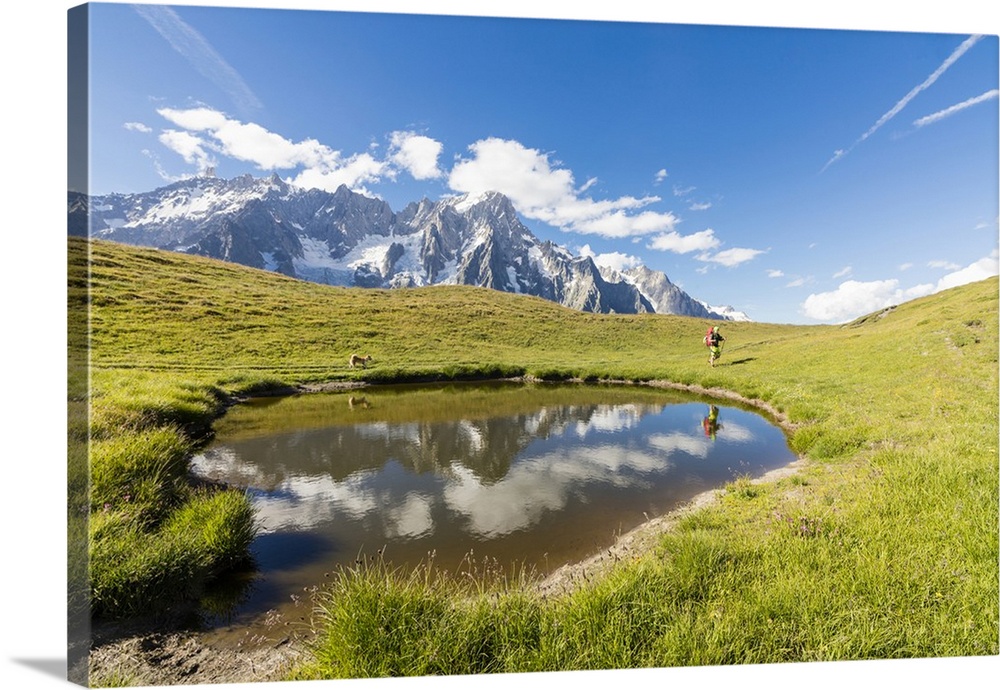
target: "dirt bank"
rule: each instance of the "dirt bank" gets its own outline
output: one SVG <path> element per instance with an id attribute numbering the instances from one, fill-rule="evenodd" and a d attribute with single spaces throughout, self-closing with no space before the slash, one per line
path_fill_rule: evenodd
<path id="1" fill-rule="evenodd" d="M 268 616 L 263 633 L 199 632 L 177 626 L 137 622 L 96 625 L 93 634 L 93 646 L 89 661 L 90 684 L 94 686 L 125 685 L 166 685 L 236 683 L 284 680 L 289 669 L 303 656 L 310 629 L 301 624 L 291 624 L 275 613 Z"/>
<path id="2" fill-rule="evenodd" d="M 288 669 L 302 654 L 301 649 L 287 642 L 245 650 L 219 649 L 202 641 L 196 633 L 153 633 L 124 639 L 97 647 L 92 652 L 90 662 L 90 681 L 92 686 L 106 686 L 120 682 L 138 686 L 161 685 L 234 683 L 283 680 Z"/>

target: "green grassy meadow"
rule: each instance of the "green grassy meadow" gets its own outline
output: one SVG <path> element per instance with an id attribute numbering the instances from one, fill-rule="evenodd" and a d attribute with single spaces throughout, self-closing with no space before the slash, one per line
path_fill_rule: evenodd
<path id="1" fill-rule="evenodd" d="M 154 601 L 181 600 L 239 562 L 253 537 L 252 510 L 243 494 L 190 484 L 185 461 L 231 402 L 256 391 L 339 381 L 385 382 L 530 376 L 546 379 L 665 381 L 734 393 L 778 411 L 807 466 L 794 476 L 764 484 L 733 482 L 717 502 L 684 518 L 656 546 L 567 595 L 542 599 L 525 579 L 477 583 L 390 570 L 377 564 L 342 573 L 325 593 L 312 659 L 290 676 L 301 679 L 998 654 L 998 283 L 996 278 L 939 293 L 838 327 L 724 322 L 725 350 L 720 365 L 710 369 L 701 339 L 706 321 L 665 315 L 599 315 L 576 312 L 540 299 L 460 286 L 386 291 L 325 287 L 231 264 L 166 252 L 70 239 L 70 307 L 90 311 L 90 332 L 70 331 L 70 341 L 90 345 L 89 437 L 90 441 L 90 595 L 94 611 L 110 618 L 144 613 Z M 373 356 L 368 370 L 348 368 L 351 352 Z"/>

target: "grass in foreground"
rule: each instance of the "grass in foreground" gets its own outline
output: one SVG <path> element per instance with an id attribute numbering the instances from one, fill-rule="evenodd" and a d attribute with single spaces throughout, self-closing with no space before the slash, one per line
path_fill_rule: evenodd
<path id="1" fill-rule="evenodd" d="M 569 596 L 542 600 L 520 581 L 480 591 L 455 578 L 361 569 L 344 574 L 330 592 L 315 661 L 295 674 L 307 678 L 991 654 L 998 653 L 997 279 L 958 288 L 835 328 L 725 323 L 727 343 L 722 366 L 710 370 L 700 340 L 704 322 L 680 317 L 583 315 L 540 300 L 462 287 L 385 292 L 333 289 L 211 261 L 96 242 L 93 246 L 91 435 L 116 458 L 118 444 L 135 443 L 160 481 L 142 490 L 169 506 L 136 512 L 148 548 L 171 553 L 165 527 L 191 498 L 177 480 L 172 434 L 192 448 L 230 397 L 253 389 L 335 380 L 392 381 L 524 374 L 557 379 L 669 381 L 727 390 L 773 405 L 792 422 L 791 445 L 811 461 L 801 475 L 770 484 L 732 483 L 721 501 L 684 519 L 652 553 L 644 553 Z M 373 368 L 364 372 L 346 367 L 350 352 L 373 354 Z M 113 517 L 92 518 L 92 532 L 130 509 L 104 498 Z M 94 548 L 96 571 L 104 552 Z"/>

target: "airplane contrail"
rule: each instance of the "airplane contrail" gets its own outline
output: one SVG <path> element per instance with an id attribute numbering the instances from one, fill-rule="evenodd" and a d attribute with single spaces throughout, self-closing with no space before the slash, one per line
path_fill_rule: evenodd
<path id="1" fill-rule="evenodd" d="M 133 9 L 145 20 L 181 55 L 202 75 L 228 94 L 242 115 L 248 118 L 263 107 L 260 101 L 247 85 L 237 71 L 220 56 L 200 33 L 180 18 L 173 9 L 164 6 L 142 5 L 133 5 Z"/>
<path id="2" fill-rule="evenodd" d="M 965 109 L 974 105 L 993 99 L 1000 97 L 1000 90 L 996 89 L 992 89 L 976 97 L 971 98 L 967 100 L 921 118 L 915 120 L 913 124 L 919 128 L 937 122 Z"/>
<path id="3" fill-rule="evenodd" d="M 842 149 L 835 152 L 834 156 L 826 163 L 821 172 L 825 171 L 830 165 L 847 155 L 858 145 L 867 139 L 902 110 L 911 101 L 920 93 L 928 88 L 966 52 L 981 39 L 982 35 L 977 34 L 969 37 L 929 76 L 920 84 L 914 88 L 900 100 L 846 150 Z"/>

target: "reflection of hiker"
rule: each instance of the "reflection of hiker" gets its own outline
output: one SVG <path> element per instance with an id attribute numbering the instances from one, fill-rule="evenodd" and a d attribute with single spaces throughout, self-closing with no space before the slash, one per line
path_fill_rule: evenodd
<path id="1" fill-rule="evenodd" d="M 718 326 L 713 326 L 708 332 L 704 338 L 705 345 L 709 348 L 710 352 L 709 364 L 714 367 L 715 360 L 721 357 L 722 348 L 721 344 L 726 340 L 721 334 Z"/>
<path id="2" fill-rule="evenodd" d="M 706 436 L 715 441 L 717 431 L 721 426 L 718 421 L 719 412 L 718 407 L 710 404 L 709 413 L 703 420 L 703 428 Z"/>

